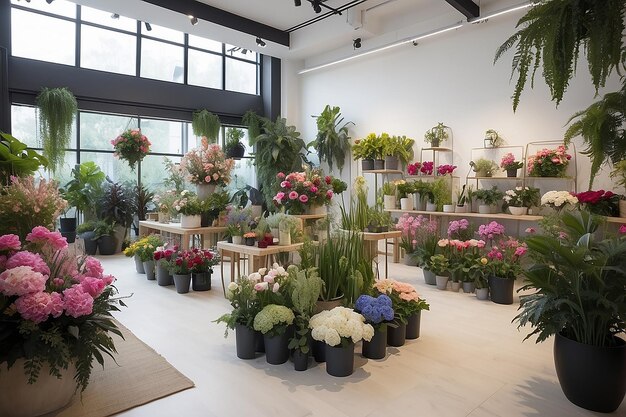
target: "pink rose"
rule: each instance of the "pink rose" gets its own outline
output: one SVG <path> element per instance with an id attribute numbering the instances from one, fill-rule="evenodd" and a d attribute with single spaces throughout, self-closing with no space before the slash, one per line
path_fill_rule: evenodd
<path id="1" fill-rule="evenodd" d="M 280 172 L 277 174 L 277 178 L 282 180 L 283 179 L 285 178 L 285 174 L 282 172 Z"/>
<path id="2" fill-rule="evenodd" d="M 291 191 L 289 194 L 289 198 L 290 200 L 294 200 L 298 198 L 299 196 L 297 192 L 295 191 Z"/>
<path id="3" fill-rule="evenodd" d="M 300 202 L 305 204 L 307 203 L 309 199 L 307 195 L 303 194 L 299 196 L 299 200 Z"/>
<path id="4" fill-rule="evenodd" d="M 318 188 L 317 187 L 313 185 L 313 186 L 310 187 L 310 191 L 315 194 L 316 193 L 318 192 Z"/>

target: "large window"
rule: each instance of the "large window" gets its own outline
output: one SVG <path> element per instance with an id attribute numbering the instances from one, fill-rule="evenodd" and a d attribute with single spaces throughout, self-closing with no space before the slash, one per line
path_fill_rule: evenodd
<path id="1" fill-rule="evenodd" d="M 62 0 L 57 0 L 49 4 L 44 0 L 19 1 L 12 0 L 11 27 L 12 54 L 15 56 L 127 75 L 216 89 L 222 89 L 250 94 L 259 94 L 260 56 L 255 52 L 232 45 L 227 45 L 208 39 L 125 17 L 116 13 L 104 11 Z M 80 51 L 77 58 L 76 49 Z"/>

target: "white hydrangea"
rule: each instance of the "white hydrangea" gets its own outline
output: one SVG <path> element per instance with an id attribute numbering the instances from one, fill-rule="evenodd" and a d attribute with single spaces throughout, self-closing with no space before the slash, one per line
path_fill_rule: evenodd
<path id="1" fill-rule="evenodd" d="M 574 205 L 578 203 L 578 199 L 570 193 L 566 191 L 549 191 L 542 196 L 541 201 L 541 205 L 548 205 L 556 207 L 561 207 L 566 204 Z"/>
<path id="2" fill-rule="evenodd" d="M 365 323 L 364 317 L 351 309 L 343 307 L 337 307 L 329 311 L 324 311 L 313 316 L 309 322 L 309 326 L 312 330 L 312 335 L 313 339 L 324 342 L 330 346 L 336 346 L 340 344 L 342 338 L 347 339 L 351 339 L 355 343 L 362 339 L 370 341 L 374 334 L 374 330 L 372 326 Z"/>

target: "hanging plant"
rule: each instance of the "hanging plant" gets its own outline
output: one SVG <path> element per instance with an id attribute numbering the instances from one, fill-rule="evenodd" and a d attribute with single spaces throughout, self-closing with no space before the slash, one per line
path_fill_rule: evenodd
<path id="1" fill-rule="evenodd" d="M 264 118 L 257 115 L 255 111 L 249 110 L 244 114 L 242 118 L 242 122 L 248 129 L 248 139 L 251 146 L 256 139 L 262 132 L 262 127 Z"/>
<path id="2" fill-rule="evenodd" d="M 150 151 L 151 144 L 147 137 L 141 133 L 141 131 L 137 129 L 128 129 L 110 143 L 114 146 L 114 156 L 119 158 L 128 162 L 132 170 L 134 170 L 135 164 L 143 159 Z"/>
<path id="3" fill-rule="evenodd" d="M 193 112 L 192 127 L 195 136 L 206 137 L 212 143 L 216 143 L 218 138 L 221 125 L 219 117 L 205 109 Z"/>
<path id="4" fill-rule="evenodd" d="M 48 159 L 48 166 L 51 172 L 56 172 L 57 168 L 63 163 L 66 149 L 69 145 L 71 134 L 72 125 L 78 109 L 76 100 L 73 94 L 66 88 L 45 88 L 45 86 L 35 100 L 39 111 L 39 124 L 40 134 L 42 139 L 43 151 L 44 156 Z"/>
<path id="5" fill-rule="evenodd" d="M 516 51 L 512 64 L 512 76 L 518 74 L 513 96 L 513 110 L 517 110 L 521 94 L 528 81 L 529 75 L 532 88 L 536 71 L 542 65 L 541 73 L 550 90 L 552 100 L 559 104 L 575 71 L 581 46 L 587 58 L 592 81 L 596 91 L 605 85 L 605 81 L 614 68 L 622 64 L 622 35 L 624 31 L 624 10 L 626 0 L 553 0 L 542 2 L 532 7 L 529 12 L 518 21 L 517 27 L 523 27 L 499 47 L 495 55 L 494 64 L 508 50 L 515 46 Z"/>
<path id="6" fill-rule="evenodd" d="M 316 118 L 318 132 L 315 140 L 307 145 L 313 147 L 318 153 L 321 161 L 326 161 L 331 172 L 333 168 L 335 162 L 341 174 L 345 161 L 345 156 L 351 150 L 350 137 L 348 134 L 348 127 L 353 122 L 347 122 L 342 125 L 344 119 L 341 115 L 340 111 L 340 107 L 331 107 L 327 104 L 322 112 L 319 116 L 311 116 Z"/>

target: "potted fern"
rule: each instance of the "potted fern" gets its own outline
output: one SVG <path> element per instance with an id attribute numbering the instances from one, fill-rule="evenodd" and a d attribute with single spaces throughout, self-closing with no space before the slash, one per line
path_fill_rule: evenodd
<path id="1" fill-rule="evenodd" d="M 194 135 L 201 137 L 205 137 L 212 143 L 216 143 L 218 138 L 221 125 L 219 117 L 205 109 L 194 111 L 192 119 L 192 127 Z"/>
<path id="2" fill-rule="evenodd" d="M 54 174 L 64 161 L 65 151 L 69 146 L 72 129 L 72 125 L 78 109 L 77 102 L 71 91 L 66 88 L 46 88 L 44 87 L 37 97 L 36 101 L 39 117 L 39 125 L 43 148 L 43 154 L 48 160 L 48 168 Z"/>
<path id="3" fill-rule="evenodd" d="M 348 131 L 348 127 L 353 122 L 343 122 L 344 118 L 341 116 L 340 107 L 332 107 L 327 104 L 320 115 L 315 117 L 318 131 L 315 140 L 308 144 L 307 147 L 313 147 L 319 155 L 320 161 L 325 161 L 328 165 L 331 172 L 335 163 L 338 168 L 341 173 L 345 163 L 345 158 L 350 150 L 350 137 Z"/>

